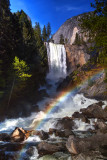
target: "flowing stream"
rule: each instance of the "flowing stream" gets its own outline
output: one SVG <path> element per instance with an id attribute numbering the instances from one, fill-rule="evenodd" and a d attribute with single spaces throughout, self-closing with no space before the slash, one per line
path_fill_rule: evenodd
<path id="1" fill-rule="evenodd" d="M 38 102 L 39 107 L 41 111 L 37 113 L 38 112 L 33 112 L 30 117 L 25 118 L 11 119 L 7 119 L 3 122 L 0 123 L 0 133 L 11 133 L 17 125 L 17 127 L 22 127 L 25 129 L 31 128 L 40 130 L 49 131 L 49 128 L 54 128 L 58 118 L 59 119 L 67 116 L 71 117 L 74 112 L 80 110 L 80 108 L 85 108 L 89 106 L 89 105 L 98 101 L 94 100 L 93 100 L 86 98 L 81 94 L 82 95 L 77 94 L 73 91 L 71 91 L 67 94 L 63 96 L 59 96 L 58 103 L 54 103 L 56 99 L 55 100 L 55 95 L 58 94 L 60 95 L 60 93 L 56 93 L 56 89 L 58 84 L 58 80 L 64 78 L 65 78 L 66 74 L 67 74 L 66 55 L 64 45 L 58 45 L 51 43 L 45 45 L 47 45 L 48 58 L 49 64 L 49 73 L 47 76 L 47 84 L 51 84 L 50 88 L 46 86 L 41 86 L 38 90 L 46 89 L 46 90 L 49 95 L 48 99 L 44 97 L 43 101 Z M 19 159 L 21 160 L 26 159 L 29 157 L 30 160 L 36 160 L 38 159 L 43 160 L 43 158 L 37 158 L 38 156 L 38 152 L 36 147 L 36 143 L 40 142 L 42 140 L 37 136 L 35 135 L 31 136 L 24 142 L 26 145 L 24 145 L 23 149 L 18 153 L 20 158 Z M 79 121 L 75 121 L 76 125 L 76 129 L 73 130 L 86 130 L 90 128 L 94 129 L 93 128 L 92 124 L 88 125 L 87 123 L 87 125 L 83 122 Z M 50 106 L 49 112 L 44 112 L 44 108 L 45 108 L 47 104 L 53 104 L 53 108 L 52 110 Z M 32 146 L 33 148 L 33 156 L 29 156 L 27 152 L 26 151 Z M 42 121 L 42 123 L 37 129 L 35 126 L 38 121 Z M 50 160 L 52 160 L 52 157 L 45 157 L 45 159 Z M 54 136 L 49 138 L 54 138 L 59 139 L 53 135 Z M 5 142 L 0 142 L 2 144 L 7 143 Z M 6 152 L 6 154 L 10 154 L 9 152 Z M 16 153 L 11 152 L 11 154 L 15 154 Z M 55 160 L 54 157 L 53 160 Z M 44 119 L 43 121 L 41 120 Z"/>

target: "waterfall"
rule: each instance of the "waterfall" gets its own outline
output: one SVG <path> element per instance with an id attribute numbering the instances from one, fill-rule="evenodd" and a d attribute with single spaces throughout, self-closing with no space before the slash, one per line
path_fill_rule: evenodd
<path id="1" fill-rule="evenodd" d="M 51 43 L 46 43 L 47 51 L 48 58 L 49 70 L 48 78 L 50 79 L 54 79 L 65 78 L 67 73 L 67 69 L 66 58 L 66 53 L 64 45 L 59 44 L 55 44 L 50 42 Z"/>

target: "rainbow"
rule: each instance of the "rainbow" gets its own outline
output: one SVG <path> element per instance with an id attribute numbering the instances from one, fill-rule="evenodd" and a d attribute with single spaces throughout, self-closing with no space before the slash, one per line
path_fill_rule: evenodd
<path id="1" fill-rule="evenodd" d="M 53 110 L 57 109 L 57 106 L 61 103 L 65 101 L 69 96 L 71 96 L 72 93 L 76 92 L 78 88 L 82 86 L 84 82 L 85 83 L 88 79 L 89 80 L 89 77 L 88 77 L 83 81 L 81 82 L 83 83 L 73 86 L 75 87 L 71 87 L 65 91 L 62 91 L 54 100 L 54 101 L 47 106 L 46 107 L 43 112 L 45 113 L 41 120 L 36 123 L 34 127 L 35 130 L 37 130 L 41 128 L 44 123 L 42 122 L 45 122 L 46 118 L 48 118 L 49 114 L 53 112 L 55 111 Z M 98 71 L 94 72 L 92 76 L 91 75 L 90 79 L 92 79 L 101 74 L 104 69 L 100 68 L 102 69 L 98 69 Z M 19 160 L 20 160 L 22 153 L 26 146 L 27 145 L 24 145 L 20 153 L 20 155 L 18 159 Z"/>

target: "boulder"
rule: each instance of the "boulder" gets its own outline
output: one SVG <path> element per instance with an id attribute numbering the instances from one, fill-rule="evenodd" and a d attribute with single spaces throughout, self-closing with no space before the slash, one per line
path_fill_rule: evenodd
<path id="1" fill-rule="evenodd" d="M 49 138 L 49 137 L 48 133 L 42 130 L 41 131 L 37 131 L 33 132 L 33 135 L 37 135 L 43 140 L 45 140 Z"/>
<path id="2" fill-rule="evenodd" d="M 65 144 L 63 143 L 59 143 L 53 144 L 45 142 L 40 142 L 42 143 L 39 143 L 38 147 L 37 145 L 38 152 L 40 156 L 53 154 L 53 153 L 62 151 L 63 152 L 67 151 L 66 150 Z"/>
<path id="3" fill-rule="evenodd" d="M 86 123 L 90 123 L 90 119 L 89 121 L 88 118 L 84 115 L 83 114 L 78 112 L 74 112 L 74 115 L 73 113 L 72 118 L 75 119 L 76 118 L 77 120 L 77 118 L 82 120 L 82 121 Z"/>
<path id="4" fill-rule="evenodd" d="M 0 141 L 10 141 L 11 140 L 10 135 L 7 134 L 7 133 L 4 133 L 0 134 Z"/>
<path id="5" fill-rule="evenodd" d="M 80 110 L 84 116 L 86 116 L 88 118 L 96 118 L 100 119 L 107 120 L 107 113 L 101 106 L 101 101 L 100 103 L 96 103 L 91 105 L 86 108 L 80 109 Z"/>
<path id="6" fill-rule="evenodd" d="M 90 137 L 86 138 L 78 138 L 73 136 L 69 136 L 68 141 L 67 139 L 66 146 L 67 148 L 70 153 L 76 155 L 82 153 L 84 153 L 92 151 L 99 151 L 100 147 L 100 146 L 105 145 L 107 144 L 107 132 L 106 134 L 100 133 L 98 133 Z"/>
<path id="7" fill-rule="evenodd" d="M 72 116 L 72 118 L 84 118 L 84 115 L 78 112 L 74 112 Z"/>
<path id="8" fill-rule="evenodd" d="M 50 135 L 55 134 L 55 136 L 64 137 L 69 137 L 69 136 L 74 134 L 71 130 L 67 129 L 63 130 L 60 130 L 51 128 L 50 127 L 49 132 Z"/>
<path id="9" fill-rule="evenodd" d="M 99 119 L 96 123 L 95 121 L 95 129 L 106 130 L 107 132 L 107 125 L 104 121 L 100 120 Z"/>
<path id="10" fill-rule="evenodd" d="M 16 127 L 14 131 L 11 133 L 10 138 L 11 136 L 11 141 L 16 142 L 21 142 L 27 139 L 32 131 L 28 131 L 23 129 L 24 128 L 20 128 Z"/>
<path id="11" fill-rule="evenodd" d="M 71 131 L 75 125 L 75 123 L 72 118 L 68 117 L 65 117 L 57 121 L 56 126 L 55 124 L 55 128 L 59 130 L 63 130 L 67 129 Z"/>

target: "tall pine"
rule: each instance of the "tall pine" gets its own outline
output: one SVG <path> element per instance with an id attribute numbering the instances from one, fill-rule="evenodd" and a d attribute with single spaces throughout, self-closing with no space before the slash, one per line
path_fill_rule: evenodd
<path id="1" fill-rule="evenodd" d="M 45 43 L 47 40 L 47 35 L 46 26 L 44 25 L 42 32 L 42 38 Z"/>
<path id="2" fill-rule="evenodd" d="M 47 28 L 47 41 L 49 41 L 51 34 L 51 26 L 49 22 L 48 21 Z"/>

